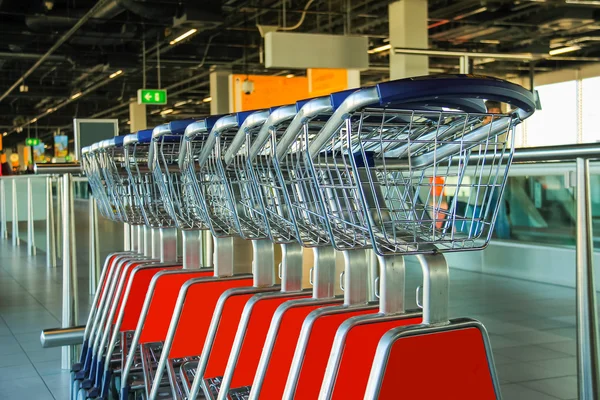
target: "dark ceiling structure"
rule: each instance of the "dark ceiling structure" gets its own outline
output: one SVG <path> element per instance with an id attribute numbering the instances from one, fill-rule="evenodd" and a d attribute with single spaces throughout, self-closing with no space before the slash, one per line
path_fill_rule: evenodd
<path id="1" fill-rule="evenodd" d="M 299 26 L 294 31 L 303 32 L 368 35 L 371 50 L 369 69 L 361 73 L 362 84 L 387 80 L 389 59 L 387 6 L 391 1 L 369 0 L 0 0 L 0 134 L 5 133 L 5 147 L 23 141 L 27 136 L 50 137 L 58 130 L 71 131 L 73 118 L 118 118 L 124 133 L 128 131 L 128 104 L 140 88 L 167 88 L 169 96 L 169 105 L 148 107 L 148 126 L 155 126 L 170 119 L 201 116 L 208 113 L 209 73 L 212 67 L 227 67 L 238 73 L 280 75 L 306 73 L 302 71 L 265 69 L 262 60 L 262 38 L 257 25 Z M 429 48 L 475 52 L 548 54 L 552 49 L 569 48 L 569 52 L 552 57 L 540 57 L 535 62 L 480 59 L 474 62 L 473 72 L 503 76 L 526 75 L 600 60 L 600 10 L 600 1 L 584 0 L 527 0 L 513 1 L 429 0 Z M 431 72 L 458 72 L 458 60 L 446 58 L 430 58 Z M 56 50 L 38 66 L 40 58 L 53 46 Z M 193 34 L 175 44 L 174 39 L 194 29 Z M 174 110 L 170 114 L 160 113 L 167 108 Z"/>

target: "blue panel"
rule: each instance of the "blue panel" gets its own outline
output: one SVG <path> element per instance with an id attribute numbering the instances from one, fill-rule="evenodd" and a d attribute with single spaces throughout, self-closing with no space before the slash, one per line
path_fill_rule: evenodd
<path id="1" fill-rule="evenodd" d="M 248 116 L 258 111 L 259 110 L 251 110 L 253 111 L 248 111 L 238 112 L 236 115 L 238 126 L 241 126 L 244 122 Z"/>
<path id="2" fill-rule="evenodd" d="M 210 116 L 206 118 L 206 127 L 208 132 L 210 132 L 212 129 L 214 125 L 220 118 L 224 116 L 225 115 L 216 115 L 214 116 Z"/>
<path id="3" fill-rule="evenodd" d="M 150 143 L 152 138 L 152 134 L 153 130 L 152 129 L 148 129 L 146 130 L 141 130 L 137 132 L 138 138 L 138 142 L 141 143 Z"/>
<path id="4" fill-rule="evenodd" d="M 123 146 L 123 142 L 126 135 L 122 135 L 114 137 L 114 139 L 108 139 L 112 141 L 116 147 L 121 147 Z"/>
<path id="5" fill-rule="evenodd" d="M 357 91 L 357 89 L 349 89 L 343 91 L 332 93 L 330 96 L 333 109 L 336 110 L 343 102 L 349 95 Z"/>
<path id="6" fill-rule="evenodd" d="M 181 120 L 171 121 L 169 124 L 169 128 L 171 132 L 171 134 L 176 135 L 183 135 L 187 126 L 196 121 L 194 120 L 196 119 L 184 119 L 186 120 Z"/>
<path id="7" fill-rule="evenodd" d="M 432 100 L 436 98 L 445 98 L 448 102 L 447 107 L 452 107 L 452 99 L 489 99 L 507 103 L 520 108 L 527 112 L 533 112 L 535 105 L 532 93 L 518 85 L 498 79 L 489 77 L 477 77 L 466 75 L 435 75 L 431 76 L 404 79 L 381 83 L 377 85 L 380 98 L 380 104 L 384 106 L 393 106 L 398 103 L 417 102 Z"/>

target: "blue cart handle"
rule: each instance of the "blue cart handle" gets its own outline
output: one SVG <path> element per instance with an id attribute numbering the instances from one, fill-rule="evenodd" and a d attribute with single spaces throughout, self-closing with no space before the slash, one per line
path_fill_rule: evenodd
<path id="1" fill-rule="evenodd" d="M 449 100 L 448 107 L 452 107 L 452 98 L 461 99 L 482 99 L 493 100 L 510 104 L 517 107 L 523 112 L 518 114 L 523 119 L 535 112 L 535 101 L 533 93 L 516 84 L 496 78 L 470 75 L 436 75 L 404 79 L 381 83 L 377 85 L 380 105 L 387 106 L 397 103 L 410 103 L 426 101 L 441 98 Z"/>
<path id="2" fill-rule="evenodd" d="M 315 138 L 310 142 L 309 149 L 310 157 L 315 157 L 323 146 L 329 141 L 349 114 L 366 107 L 375 107 L 406 108 L 409 104 L 419 108 L 430 103 L 438 106 L 442 104 L 450 108 L 462 108 L 466 105 L 475 105 L 485 99 L 506 102 L 519 108 L 517 112 L 520 118 L 525 119 L 535 111 L 535 103 L 533 94 L 520 86 L 500 79 L 467 75 L 442 75 L 411 78 L 381 83 L 376 86 L 359 90 L 350 95 L 340 104 Z M 466 112 L 475 112 L 471 108 Z"/>

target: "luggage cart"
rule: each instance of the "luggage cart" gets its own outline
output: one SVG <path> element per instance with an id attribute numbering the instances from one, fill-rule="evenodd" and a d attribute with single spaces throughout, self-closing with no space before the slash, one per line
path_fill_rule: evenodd
<path id="1" fill-rule="evenodd" d="M 336 333 L 319 396 L 324 399 L 343 398 L 366 392 L 366 398 L 418 397 L 423 387 L 434 375 L 437 384 L 427 390 L 430 397 L 442 397 L 499 398 L 500 393 L 487 332 L 479 322 L 469 319 L 448 320 L 448 268 L 443 252 L 483 249 L 489 241 L 504 187 L 512 155 L 513 128 L 534 112 L 533 94 L 518 86 L 498 79 L 467 76 L 440 76 L 394 81 L 358 91 L 349 97 L 337 108 L 318 135 L 310 139 L 303 157 L 317 187 L 334 247 L 346 250 L 369 240 L 380 259 L 380 313 L 347 319 Z M 416 254 L 423 270 L 423 313 L 404 311 L 404 254 Z M 517 109 L 507 114 L 496 115 L 488 114 L 482 100 L 483 96 L 509 104 Z M 366 371 L 374 358 L 370 379 Z M 476 161 L 474 167 L 467 166 L 472 159 Z M 434 369 L 429 361 L 435 357 Z"/>
<path id="2" fill-rule="evenodd" d="M 131 320 L 135 321 L 141 311 L 139 301 L 135 301 L 135 296 L 143 299 L 151 274 L 166 268 L 179 268 L 177 264 L 168 263 L 169 259 L 176 259 L 176 244 L 173 246 L 174 234 L 169 241 L 163 236 L 160 246 L 152 246 L 150 231 L 145 230 L 143 239 L 146 255 L 152 247 L 156 253 L 159 248 L 163 263 L 158 263 L 159 259 L 152 259 L 148 257 L 123 260 L 116 265 L 109 285 L 105 289 L 106 295 L 98 323 L 93 325 L 97 328 L 91 355 L 93 360 L 87 380 L 83 381 L 81 387 L 91 397 L 99 396 L 107 398 L 112 369 L 119 370 L 119 364 L 122 364 L 121 354 L 114 351 L 119 347 L 127 353 L 131 332 L 125 332 L 121 328 L 125 321 L 124 328 L 132 324 Z M 139 192 L 139 186 L 151 184 L 147 173 L 134 174 L 130 167 L 138 156 L 138 161 L 147 155 L 147 151 L 133 152 L 128 153 L 128 146 L 138 145 L 140 134 L 145 142 L 150 142 L 143 135 L 148 135 L 149 131 L 142 131 L 137 134 L 102 142 L 100 146 L 99 160 L 107 186 L 112 188 L 111 198 L 116 202 L 126 222 L 139 224 L 143 220 L 150 222 L 149 216 L 157 210 L 150 206 L 156 203 L 147 194 L 143 198 Z"/>
<path id="3" fill-rule="evenodd" d="M 78 385 L 90 375 L 94 347 L 93 345 L 98 334 L 100 334 L 98 325 L 101 318 L 106 311 L 109 288 L 113 280 L 114 273 L 117 266 L 128 260 L 136 259 L 140 256 L 137 252 L 137 244 L 135 249 L 109 254 L 105 261 L 99 281 L 99 287 L 95 294 L 84 332 L 84 339 L 81 351 L 80 361 L 72 366 L 72 376 L 73 388 L 72 393 L 76 393 Z M 115 221 L 122 221 L 120 211 L 114 202 L 110 186 L 104 176 L 100 162 L 101 158 L 100 154 L 109 143 L 97 143 L 82 150 L 82 163 L 83 169 L 89 180 L 94 195 L 98 200 L 99 209 L 105 217 Z M 131 227 L 127 226 L 128 232 Z"/>
<path id="4" fill-rule="evenodd" d="M 122 252 L 112 254 L 107 257 L 99 283 L 100 287 L 96 294 L 93 304 L 95 304 L 89 315 L 84 336 L 84 346 L 79 363 L 73 366 L 73 387 L 81 386 L 85 390 L 92 389 L 95 383 L 99 381 L 99 373 L 97 367 L 101 360 L 100 351 L 100 346 L 102 339 L 110 328 L 107 323 L 112 301 L 118 281 L 118 277 L 126 264 L 147 259 L 137 252 Z M 124 137 L 120 136 L 94 145 L 89 150 L 85 158 L 86 172 L 91 175 L 91 184 L 96 196 L 104 203 L 104 209 L 110 218 L 128 222 L 123 211 L 122 203 L 117 202 L 115 179 L 122 179 L 117 176 L 107 177 L 107 167 L 116 165 L 124 157 L 122 148 Z M 76 393 L 77 389 L 71 392 Z M 114 156 L 114 161 L 110 160 Z"/>
<path id="5" fill-rule="evenodd" d="M 297 164 L 288 164 L 282 167 L 276 156 L 279 146 L 289 145 L 289 139 L 294 135 L 298 135 L 311 124 L 315 125 L 315 131 L 328 117 L 332 111 L 332 97 L 326 97 L 299 101 L 296 105 L 297 113 L 293 119 L 255 141 L 250 151 L 249 165 L 252 171 L 257 186 L 261 191 L 272 240 L 284 243 L 299 241 L 306 247 L 313 247 L 315 259 L 311 272 L 312 298 L 287 301 L 278 308 L 273 317 L 250 390 L 249 397 L 281 398 L 304 318 L 311 312 L 320 308 L 343 304 L 343 298 L 334 296 L 335 274 L 335 255 L 327 237 L 314 235 L 314 223 L 308 217 L 311 213 L 301 213 L 298 221 L 297 213 L 293 211 L 297 204 L 292 202 L 291 198 L 307 203 L 306 199 L 313 193 L 309 182 L 304 181 L 302 169 L 296 170 Z M 339 100 L 354 91 L 347 91 L 336 94 L 335 98 Z"/>
<path id="6" fill-rule="evenodd" d="M 143 384 L 136 384 L 136 376 L 130 377 L 130 372 L 134 369 L 137 362 L 133 354 L 124 359 L 121 394 L 124 399 L 133 391 L 144 390 L 148 393 L 161 352 L 164 336 L 158 340 L 146 340 L 150 333 L 142 334 L 145 327 L 156 333 L 157 323 L 164 325 L 169 323 L 171 314 L 165 304 L 174 304 L 177 293 L 179 286 L 165 289 L 165 282 L 169 281 L 171 285 L 175 281 L 179 282 L 198 277 L 212 275 L 212 268 L 199 268 L 203 265 L 201 247 L 201 230 L 206 227 L 199 213 L 186 205 L 189 194 L 189 186 L 185 185 L 177 164 L 181 139 L 185 130 L 194 120 L 174 121 L 157 127 L 152 132 L 152 140 L 148 147 L 147 162 L 137 167 L 141 171 L 147 168 L 157 186 L 162 199 L 163 209 L 167 211 L 177 227 L 183 233 L 183 269 L 172 269 L 159 271 L 153 276 L 144 299 L 142 311 L 137 323 L 131 342 L 131 347 L 141 351 L 143 363 Z M 168 387 L 161 395 L 169 395 Z M 163 382 L 168 386 L 168 381 Z"/>
<path id="7" fill-rule="evenodd" d="M 149 150 L 148 167 L 154 174 L 154 179 L 158 186 L 164 207 L 170 215 L 178 229 L 182 232 L 183 240 L 183 262 L 184 268 L 197 268 L 208 265 L 205 255 L 200 251 L 203 247 L 203 232 L 207 230 L 206 217 L 202 208 L 195 207 L 191 200 L 193 193 L 193 188 L 191 184 L 185 181 L 185 175 L 181 173 L 179 166 L 179 157 L 182 139 L 186 128 L 196 120 L 183 120 L 175 121 L 154 128 L 152 136 L 152 144 Z"/>
<path id="8" fill-rule="evenodd" d="M 211 117 L 191 124 L 186 129 L 178 160 L 186 183 L 191 185 L 193 195 L 190 200 L 191 206 L 202 210 L 214 239 L 214 276 L 210 278 L 199 278 L 188 281 L 182 286 L 163 346 L 162 352 L 148 394 L 152 398 L 161 390 L 165 369 L 173 390 L 172 397 L 177 398 L 184 395 L 179 382 L 179 369 L 181 364 L 197 361 L 209 327 L 213 309 L 224 291 L 237 287 L 252 287 L 253 279 L 248 273 L 252 268 L 249 257 L 245 256 L 249 249 L 246 241 L 236 239 L 239 229 L 236 212 L 231 206 L 229 195 L 224 191 L 229 190 L 228 181 L 222 179 L 218 168 L 221 161 L 221 151 L 227 148 L 240 127 L 246 121 L 249 112 L 221 117 Z M 273 290 L 273 271 L 269 274 L 254 274 L 254 285 Z M 274 264 L 271 246 L 270 259 L 264 256 L 270 254 L 267 247 L 262 261 L 267 264 L 261 267 L 261 271 L 272 270 L 267 266 Z M 198 314 L 198 307 L 203 307 L 204 313 Z"/>
<path id="9" fill-rule="evenodd" d="M 123 287 L 118 305 L 114 312 L 114 325 L 105 356 L 103 379 L 104 384 L 102 396 L 106 397 L 111 375 L 114 369 L 109 362 L 119 343 L 121 351 L 119 355 L 120 365 L 115 371 L 120 373 L 126 360 L 149 286 L 154 276 L 162 271 L 171 270 L 180 270 L 182 266 L 177 259 L 176 229 L 174 227 L 174 221 L 166 211 L 154 174 L 147 168 L 152 136 L 152 130 L 145 130 L 132 135 L 127 135 L 124 139 L 123 146 L 124 150 L 122 166 L 126 171 L 135 196 L 140 205 L 140 209 L 146 224 L 144 238 L 148 247 L 152 248 L 154 259 L 142 264 L 132 265 L 129 274 L 122 276 L 121 280 Z M 133 346 L 132 357 L 142 357 L 136 364 L 142 363 L 146 359 Z"/>
<path id="10" fill-rule="evenodd" d="M 208 362 L 200 365 L 196 373 L 202 380 L 194 382 L 193 394 L 189 397 L 195 398 L 200 384 L 207 398 L 226 396 L 244 396 L 248 391 L 259 361 L 261 348 L 266 338 L 268 327 L 263 321 L 269 321 L 279 304 L 290 300 L 309 297 L 310 291 L 302 290 L 302 251 L 298 243 L 281 243 L 282 251 L 282 261 L 278 268 L 281 281 L 281 290 L 254 294 L 245 304 L 231 349 L 226 349 L 220 353 L 210 352 L 206 358 Z M 262 198 L 254 182 L 248 159 L 249 150 L 257 138 L 268 137 L 273 130 L 283 130 L 298 112 L 295 104 L 271 109 L 267 119 L 261 125 L 260 129 L 250 130 L 240 130 L 225 153 L 222 171 L 232 186 L 232 202 L 236 208 L 243 238 L 256 238 L 259 233 L 263 237 L 262 241 L 272 248 L 274 242 L 267 239 L 268 227 Z M 214 366 L 216 357 L 228 361 L 219 368 Z M 254 270 L 261 273 L 262 263 L 256 263 Z M 260 254 L 262 248 L 255 248 L 255 254 Z M 274 265 L 270 267 L 272 273 Z"/>

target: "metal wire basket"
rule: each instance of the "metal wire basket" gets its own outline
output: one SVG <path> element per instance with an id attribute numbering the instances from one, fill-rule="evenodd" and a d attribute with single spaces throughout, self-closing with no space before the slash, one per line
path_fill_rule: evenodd
<path id="1" fill-rule="evenodd" d="M 146 226 L 154 228 L 166 228 L 175 226 L 175 221 L 169 213 L 161 196 L 158 182 L 155 180 L 155 176 L 148 167 L 149 152 L 152 136 L 152 130 L 142 130 L 135 134 L 126 136 L 123 144 L 124 152 L 124 166 L 129 178 L 134 193 L 139 203 L 139 208 Z"/>
<path id="2" fill-rule="evenodd" d="M 133 225 L 140 225 L 144 224 L 144 220 L 142 212 L 140 200 L 135 196 L 133 182 L 125 167 L 125 157 L 123 144 L 124 140 L 124 136 L 119 136 L 114 139 L 106 140 L 100 143 L 100 147 L 97 153 L 98 165 L 104 177 L 108 191 L 107 197 L 110 204 L 111 209 L 118 210 L 121 221 Z"/>
<path id="3" fill-rule="evenodd" d="M 288 206 L 289 201 L 286 201 L 287 193 L 287 188 L 279 184 L 277 171 L 273 162 L 274 158 L 274 150 L 278 141 L 298 111 L 295 105 L 280 107 L 272 111 L 267 121 L 250 144 L 245 164 L 254 182 L 254 186 L 260 199 L 260 204 L 263 209 L 262 213 L 267 223 L 267 232 L 271 241 L 281 244 L 294 243 L 299 241 L 298 228 Z"/>
<path id="4" fill-rule="evenodd" d="M 307 131 L 300 145 L 288 149 L 284 156 L 306 166 L 318 188 L 319 204 L 323 206 L 333 245 L 340 250 L 372 246 L 379 255 L 424 253 L 481 249 L 489 242 L 512 156 L 512 129 L 535 110 L 523 88 L 504 81 L 466 76 L 452 76 L 393 81 L 355 92 L 339 105 L 318 134 L 312 138 Z M 486 111 L 482 97 L 512 104 L 519 109 L 506 114 L 490 114 Z"/>
<path id="5" fill-rule="evenodd" d="M 193 122 L 191 119 L 182 121 L 174 121 L 168 124 L 161 125 L 153 130 L 152 144 L 150 148 L 149 167 L 154 173 L 154 179 L 158 186 L 165 208 L 175 222 L 177 228 L 184 230 L 207 229 L 206 218 L 203 207 L 199 207 L 194 200 L 193 186 L 186 182 L 186 176 L 179 167 L 179 159 L 185 128 Z"/>
<path id="6" fill-rule="evenodd" d="M 229 196 L 229 203 L 233 204 L 236 216 L 238 232 L 242 238 L 252 240 L 270 238 L 262 200 L 254 182 L 248 163 L 248 151 L 253 141 L 268 121 L 269 111 L 258 111 L 250 113 L 238 113 L 236 117 L 239 127 L 237 133 L 227 148 L 221 163 L 217 163 L 218 170 L 223 181 L 227 183 L 228 189 L 223 192 Z M 221 141 L 224 137 L 218 133 L 216 140 Z M 216 154 L 212 153 L 213 158 L 217 159 Z"/>
<path id="7" fill-rule="evenodd" d="M 227 143 L 234 137 L 233 131 L 223 132 L 224 138 L 218 142 L 211 132 L 216 123 L 222 119 L 218 117 L 209 117 L 204 120 L 190 124 L 186 129 L 179 157 L 179 162 L 186 185 L 190 185 L 192 195 L 190 199 L 191 206 L 203 211 L 204 221 L 214 237 L 219 238 L 237 235 L 239 231 L 236 224 L 235 211 L 228 195 L 224 191 L 228 189 L 226 183 L 217 170 L 217 163 L 220 162 L 220 156 L 216 161 L 210 154 L 220 154 L 222 145 L 227 147 Z M 237 125 L 237 120 L 233 117 L 229 117 L 228 122 Z"/>
<path id="8" fill-rule="evenodd" d="M 98 163 L 97 154 L 100 145 L 97 143 L 91 146 L 82 148 L 82 170 L 87 177 L 94 197 L 96 198 L 99 212 L 106 218 L 116 221 L 120 221 L 121 219 L 118 208 L 112 206 L 109 199 L 110 198 L 109 189 Z"/>
<path id="9" fill-rule="evenodd" d="M 255 181 L 263 199 L 272 240 L 281 243 L 297 241 L 304 247 L 316 247 L 325 246 L 331 243 L 324 210 L 320 202 L 314 181 L 308 172 L 302 154 L 308 143 L 307 139 L 318 133 L 333 111 L 332 103 L 330 97 L 325 97 L 297 103 L 295 109 L 287 110 L 287 117 L 283 116 L 285 108 L 281 108 L 282 115 L 278 123 L 270 126 L 269 136 L 257 139 L 251 149 L 249 158 Z"/>

